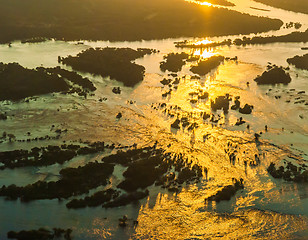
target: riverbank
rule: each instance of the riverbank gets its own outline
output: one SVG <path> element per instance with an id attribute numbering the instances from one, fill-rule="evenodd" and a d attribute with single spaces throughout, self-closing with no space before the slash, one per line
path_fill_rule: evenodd
<path id="1" fill-rule="evenodd" d="M 193 37 L 216 36 L 265 32 L 271 30 L 278 30 L 282 25 L 281 20 L 252 16 L 225 9 L 198 5 L 186 2 L 182 0 L 170 0 L 166 1 L 160 0 L 150 2 L 148 1 L 135 0 L 131 1 L 118 0 L 110 2 L 106 0 L 66 1 L 55 0 L 51 2 L 45 1 L 31 0 L 26 3 L 20 0 L 7 1 L 1 0 L 0 3 L 1 7 L 0 12 L 1 19 L 0 28 L 1 33 L 0 42 L 9 42 L 14 40 L 41 37 L 71 40 L 76 40 L 83 39 L 92 40 L 129 41 L 172 38 L 183 37 Z M 121 14 L 121 18 L 117 17 Z"/>

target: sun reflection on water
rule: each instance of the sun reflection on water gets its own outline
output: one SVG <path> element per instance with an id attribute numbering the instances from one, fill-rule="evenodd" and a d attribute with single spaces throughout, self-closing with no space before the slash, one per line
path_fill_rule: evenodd
<path id="1" fill-rule="evenodd" d="M 139 224 L 136 230 L 136 239 L 219 239 L 223 237 L 227 239 L 259 239 L 249 237 L 259 234 L 265 234 L 259 238 L 286 239 L 289 232 L 294 232 L 305 227 L 308 220 L 294 216 L 256 210 L 250 210 L 256 207 L 257 202 L 264 204 L 270 201 L 287 205 L 298 205 L 300 196 L 295 184 L 293 188 L 282 187 L 269 177 L 266 169 L 270 162 L 282 159 L 287 153 L 266 144 L 259 146 L 252 140 L 254 131 L 243 128 L 230 129 L 240 115 L 236 112 L 230 112 L 226 114 L 219 110 L 218 114 L 223 118 L 215 125 L 205 121 L 199 115 L 204 112 L 212 114 L 210 101 L 227 93 L 233 96 L 241 96 L 242 103 L 255 104 L 253 115 L 257 120 L 270 106 L 258 94 L 252 83 L 249 89 L 245 83 L 261 72 L 255 65 L 234 61 L 226 61 L 207 75 L 195 80 L 188 69 L 197 62 L 187 63 L 182 72 L 178 73 L 179 83 L 167 98 L 161 100 L 161 93 L 168 88 L 160 85 L 161 75 L 148 81 L 144 81 L 131 93 L 125 91 L 117 98 L 122 100 L 133 99 L 138 103 L 130 106 L 118 102 L 113 103 L 113 95 L 108 96 L 109 106 L 91 99 L 77 111 L 71 111 L 72 122 L 78 120 L 73 125 L 76 130 L 66 134 L 67 139 L 79 139 L 81 133 L 79 129 L 86 129 L 82 124 L 86 123 L 88 131 L 86 135 L 91 141 L 102 139 L 112 142 L 124 144 L 136 143 L 140 145 L 157 141 L 159 147 L 172 154 L 184 154 L 189 162 L 198 164 L 209 169 L 208 177 L 204 173 L 204 178 L 200 184 L 192 183 L 184 187 L 179 194 L 158 193 L 152 207 L 148 199 L 145 205 L 141 207 L 138 218 Z M 232 183 L 232 178 L 243 178 L 245 185 L 244 194 L 240 193 L 229 202 L 220 203 L 203 201 L 205 198 L 215 193 L 224 186 Z M 89 236 L 103 239 L 111 237 L 115 229 L 109 227 L 108 221 L 98 218 L 93 221 L 92 230 L 88 232 Z M 151 110 L 148 104 L 156 101 L 163 102 L 170 106 L 180 106 L 181 111 L 174 112 L 174 118 L 168 118 L 162 109 L 157 111 Z M 175 130 L 170 128 L 170 124 L 178 117 L 187 116 L 191 122 L 197 123 L 199 127 L 192 131 L 182 128 Z M 189 53 L 205 59 L 218 54 L 224 55 L 218 48 L 191 49 Z M 264 153 L 268 154 L 263 159 L 260 167 L 250 168 L 244 167 L 243 160 L 253 159 L 255 154 Z M 229 149 L 238 151 L 238 158 L 235 165 L 230 164 L 227 153 Z M 199 100 L 197 95 L 201 92 L 208 92 L 208 100 Z M 251 116 L 244 116 L 248 123 L 258 124 Z M 120 110 L 124 116 L 120 121 L 115 121 L 115 117 Z M 206 39 L 194 43 L 198 45 L 207 44 L 212 42 Z M 292 191 L 292 199 L 285 200 L 290 197 Z"/>
<path id="2" fill-rule="evenodd" d="M 206 39 L 202 40 L 201 40 L 194 43 L 194 45 L 198 46 L 199 45 L 203 45 L 208 44 L 213 42 L 213 41 Z"/>
<path id="3" fill-rule="evenodd" d="M 296 229 L 305 229 L 306 224 L 305 220 L 295 216 L 279 215 L 278 213 L 256 210 L 252 209 L 247 211 L 238 211 L 231 214 L 227 213 L 211 213 L 200 204 L 190 196 L 188 192 L 177 195 L 176 202 L 169 198 L 167 194 L 157 196 L 157 201 L 154 207 L 150 207 L 147 203 L 140 211 L 138 219 L 140 223 L 133 238 L 134 239 L 222 239 L 290 239 L 289 233 L 292 233 Z M 212 206 L 206 206 L 212 210 L 216 208 L 214 202 Z"/>
<path id="4" fill-rule="evenodd" d="M 212 49 L 206 48 L 208 49 L 199 49 L 194 51 L 193 55 L 195 56 L 199 56 L 205 59 L 208 58 L 209 58 L 215 55 L 218 55 L 218 53 Z"/>
<path id="5" fill-rule="evenodd" d="M 198 4 L 204 6 L 212 6 L 214 5 L 210 3 L 205 1 L 203 3 L 203 1 L 189 0 L 185 0 L 188 2 Z"/>

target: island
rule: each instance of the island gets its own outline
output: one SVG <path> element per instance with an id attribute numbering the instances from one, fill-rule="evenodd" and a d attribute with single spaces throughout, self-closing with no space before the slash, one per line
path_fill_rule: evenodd
<path id="1" fill-rule="evenodd" d="M 164 56 L 164 62 L 163 60 L 160 64 L 160 69 L 163 71 L 167 71 L 176 72 L 181 71 L 183 66 L 186 64 L 185 59 L 187 59 L 189 55 L 187 53 L 181 52 L 183 53 L 169 53 L 168 55 Z"/>
<path id="2" fill-rule="evenodd" d="M 205 75 L 211 71 L 212 70 L 216 68 L 224 61 L 224 57 L 219 55 L 217 56 L 213 56 L 205 60 L 200 61 L 197 66 L 192 66 L 190 70 L 192 72 L 199 75 Z"/>
<path id="3" fill-rule="evenodd" d="M 268 70 L 263 72 L 261 76 L 258 76 L 253 80 L 256 81 L 258 85 L 264 85 L 269 84 L 273 85 L 282 83 L 283 84 L 287 84 L 291 82 L 291 78 L 290 76 L 283 67 L 273 66 L 275 67 L 270 67 L 270 69 Z"/>
<path id="4" fill-rule="evenodd" d="M 88 92 L 96 90 L 96 89 L 92 82 L 88 79 L 83 77 L 75 72 L 62 69 L 60 67 L 50 68 L 39 67 L 35 69 L 31 69 L 25 68 L 17 63 L 10 63 L 8 64 L 0 63 L 0 101 L 8 100 L 13 101 L 21 100 L 27 97 L 46 94 L 55 92 L 72 93 L 77 92 L 79 95 L 86 96 Z M 76 84 L 80 87 L 73 86 L 73 84 Z"/>
<path id="5" fill-rule="evenodd" d="M 130 48 L 111 48 L 108 47 L 104 48 L 92 48 L 85 50 L 81 52 L 75 56 L 68 56 L 64 58 L 59 57 L 59 62 L 66 65 L 70 66 L 77 71 L 88 72 L 95 75 L 99 75 L 103 77 L 109 77 L 123 83 L 125 86 L 132 87 L 143 80 L 145 72 L 145 68 L 144 67 L 133 62 L 132 61 L 137 59 L 143 57 L 148 54 L 150 54 L 155 51 L 151 49 L 139 49 L 135 50 Z"/>
<path id="6" fill-rule="evenodd" d="M 298 56 L 298 55 L 292 58 L 288 58 L 287 61 L 289 64 L 293 65 L 297 68 L 305 70 L 308 70 L 308 54 L 306 54 L 302 56 Z"/>

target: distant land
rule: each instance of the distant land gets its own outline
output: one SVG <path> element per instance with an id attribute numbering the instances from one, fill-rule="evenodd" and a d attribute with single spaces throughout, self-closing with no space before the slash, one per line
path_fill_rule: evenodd
<path id="1" fill-rule="evenodd" d="M 236 5 L 226 0 L 196 0 L 199 2 L 205 2 L 216 5 L 227 6 L 234 6 Z"/>
<path id="2" fill-rule="evenodd" d="M 286 10 L 297 12 L 304 13 L 308 14 L 308 1 L 306 0 L 254 0 L 255 2 L 259 2 L 268 5 Z"/>
<path id="3" fill-rule="evenodd" d="M 50 0 L 46 1 L 36 0 L 30 0 L 26 1 L 22 0 L 0 0 L 0 42 L 5 43 L 15 40 L 19 40 L 36 37 L 43 37 L 67 40 L 77 40 L 81 39 L 92 40 L 128 41 L 171 38 L 182 37 L 194 37 L 217 36 L 265 32 L 271 30 L 278 30 L 283 24 L 281 20 L 252 16 L 225 9 L 203 6 L 186 2 L 183 0 L 157 0 L 153 1 L 135 0 L 68 0 L 64 1 L 58 0 Z"/>

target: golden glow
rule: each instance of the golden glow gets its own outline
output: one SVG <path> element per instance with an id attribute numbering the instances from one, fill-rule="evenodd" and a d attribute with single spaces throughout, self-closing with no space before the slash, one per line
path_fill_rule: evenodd
<path id="1" fill-rule="evenodd" d="M 214 5 L 208 2 L 203 2 L 192 0 L 185 0 L 188 2 L 197 4 L 205 6 L 212 6 Z"/>
<path id="2" fill-rule="evenodd" d="M 211 213 L 210 211 L 216 208 L 216 203 L 210 203 L 204 209 L 204 203 L 202 194 L 195 195 L 192 191 L 184 191 L 176 196 L 176 201 L 166 194 L 159 194 L 156 198 L 156 203 L 154 207 L 151 207 L 147 204 L 141 208 L 138 218 L 139 224 L 133 239 L 257 239 L 251 236 L 256 236 L 259 232 L 265 232 L 264 239 L 279 239 L 278 236 L 282 239 L 289 239 L 289 234 L 295 231 L 293 229 L 304 230 L 306 225 L 305 219 L 296 216 L 282 215 L 274 212 L 262 211 L 253 209 L 246 211 L 237 211 L 231 214 L 225 213 Z"/>
<path id="3" fill-rule="evenodd" d="M 202 58 L 207 58 L 211 57 L 218 54 L 217 53 L 212 47 L 212 49 L 208 48 L 200 48 L 195 50 L 194 49 L 193 55 L 196 56 L 200 56 Z M 201 46 L 209 44 L 211 44 L 213 41 L 206 39 L 204 39 L 190 44 L 197 46 Z"/>
<path id="4" fill-rule="evenodd" d="M 212 4 L 208 2 L 201 2 L 200 5 L 212 6 Z"/>
<path id="5" fill-rule="evenodd" d="M 212 50 L 206 49 L 199 50 L 201 49 L 198 50 L 195 50 L 193 54 L 196 56 L 200 56 L 202 58 L 209 58 L 215 55 L 217 55 L 216 51 L 215 53 L 213 49 Z"/>
<path id="6" fill-rule="evenodd" d="M 205 40 L 198 41 L 195 43 L 193 44 L 197 46 L 200 45 L 204 45 L 212 43 L 212 42 L 214 42 L 207 39 L 203 39 Z"/>

